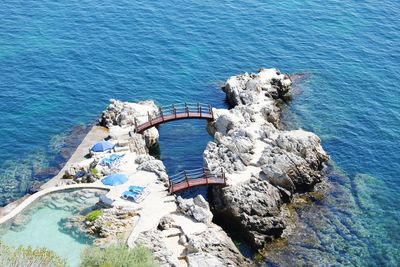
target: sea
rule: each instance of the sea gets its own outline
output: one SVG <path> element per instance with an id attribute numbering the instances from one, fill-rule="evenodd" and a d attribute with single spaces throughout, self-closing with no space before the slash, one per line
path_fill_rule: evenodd
<path id="1" fill-rule="evenodd" d="M 400 2 L 395 0 L 333 0 L 329 1 L 301 0 L 259 1 L 252 0 L 218 1 L 188 1 L 34 0 L 1 0 L 0 6 L 0 204 L 4 205 L 24 195 L 57 173 L 112 98 L 128 101 L 152 99 L 160 105 L 187 102 L 201 102 L 221 108 L 227 106 L 221 86 L 228 77 L 245 72 L 255 72 L 260 68 L 275 67 L 286 73 L 297 74 L 301 78 L 295 83 L 293 100 L 285 107 L 285 121 L 288 127 L 313 131 L 321 137 L 323 147 L 331 157 L 330 170 L 327 176 L 330 188 L 325 197 L 297 210 L 299 228 L 281 244 L 267 249 L 265 263 L 271 266 L 315 265 L 323 266 L 395 266 L 400 264 L 400 88 Z M 164 125 L 160 128 L 160 142 L 157 153 L 164 161 L 170 174 L 181 170 L 202 167 L 202 151 L 211 138 L 206 131 L 204 122 L 188 120 Z"/>

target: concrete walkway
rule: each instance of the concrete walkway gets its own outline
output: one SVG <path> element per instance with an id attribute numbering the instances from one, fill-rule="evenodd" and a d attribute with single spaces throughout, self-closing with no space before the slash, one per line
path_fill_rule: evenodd
<path id="1" fill-rule="evenodd" d="M 82 184 L 66 185 L 49 187 L 39 191 L 23 200 L 20 204 L 4 216 L 0 218 L 0 224 L 4 223 L 9 220 L 13 218 L 35 201 L 41 197 L 50 193 L 67 190 L 70 189 L 101 189 L 110 190 L 110 186 L 105 186 L 101 183 L 92 183 L 90 184 Z"/>
<path id="2" fill-rule="evenodd" d="M 80 162 L 84 160 L 86 155 L 89 153 L 89 149 L 97 142 L 102 140 L 108 136 L 108 129 L 104 127 L 95 125 L 88 133 L 77 148 L 71 157 L 65 165 L 60 171 L 57 175 L 47 182 L 40 187 L 41 190 L 38 193 L 43 189 L 52 188 L 58 185 L 62 182 L 62 178 L 65 172 L 72 164 Z M 30 199 L 31 195 L 25 195 L 25 196 L 5 206 L 0 208 L 0 217 L 5 217 L 15 209 L 19 209 L 19 206 L 23 203 L 25 203 L 25 200 Z"/>
<path id="3" fill-rule="evenodd" d="M 140 212 L 140 217 L 129 237 L 127 243 L 129 247 L 133 247 L 136 245 L 134 243 L 141 232 L 157 229 L 158 224 L 161 218 L 170 213 L 176 211 L 176 205 L 174 196 L 169 196 L 165 186 L 159 183 L 151 183 L 149 187 L 150 194 L 146 198 L 141 204 L 142 208 Z"/>
<path id="4" fill-rule="evenodd" d="M 85 156 L 89 153 L 90 148 L 96 143 L 102 140 L 108 136 L 108 129 L 104 127 L 95 125 L 92 128 L 75 151 L 71 157 L 65 165 L 56 176 L 41 186 L 40 188 L 43 189 L 49 188 L 57 185 L 61 182 L 65 171 L 73 164 L 85 160 Z"/>

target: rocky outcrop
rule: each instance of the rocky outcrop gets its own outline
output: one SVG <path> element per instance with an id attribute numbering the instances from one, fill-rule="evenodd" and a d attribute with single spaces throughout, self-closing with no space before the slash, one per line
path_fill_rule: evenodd
<path id="1" fill-rule="evenodd" d="M 178 212 L 166 216 L 161 219 L 157 229 L 149 231 L 142 232 L 134 243 L 143 245 L 150 249 L 156 260 L 161 266 L 186 266 L 185 262 L 189 266 L 250 266 L 250 262 L 244 258 L 222 228 L 210 222 L 205 225 L 202 223 L 196 222 Z M 197 199 L 198 205 L 208 204 L 205 200 Z M 179 263 L 178 257 L 181 259 Z"/>
<path id="2" fill-rule="evenodd" d="M 208 202 L 206 201 L 202 195 L 199 195 L 194 198 L 185 199 L 179 196 L 177 198 L 178 210 L 184 214 L 194 218 L 196 221 L 208 224 L 210 224 L 213 218 L 213 214 L 210 210 Z"/>
<path id="3" fill-rule="evenodd" d="M 141 170 L 155 173 L 162 182 L 167 183 L 168 181 L 168 176 L 166 172 L 166 168 L 162 161 L 156 159 L 152 156 L 148 155 L 141 155 L 136 158 L 135 162 L 140 165 L 137 168 L 137 170 Z"/>
<path id="4" fill-rule="evenodd" d="M 151 250 L 153 256 L 160 266 L 166 266 L 164 267 L 171 266 L 176 267 L 180 266 L 178 259 L 176 258 L 170 250 L 168 250 L 164 241 L 163 242 L 164 238 L 161 231 L 155 229 L 150 231 L 142 232 L 138 237 L 136 241 L 137 244 L 141 244 Z"/>
<path id="5" fill-rule="evenodd" d="M 117 243 L 122 235 L 127 234 L 132 229 L 134 222 L 133 217 L 137 216 L 137 211 L 130 209 L 123 209 L 112 207 L 105 207 L 104 205 L 98 204 L 85 212 L 63 220 L 62 224 L 67 229 L 82 232 L 92 236 L 96 237 L 94 244 L 103 247 Z M 86 216 L 91 210 L 100 210 L 102 215 L 93 221 L 88 220 Z"/>
<path id="6" fill-rule="evenodd" d="M 322 175 L 320 171 L 322 168 L 322 164 L 328 160 L 327 156 L 320 145 L 320 139 L 312 133 L 300 130 L 294 131 L 286 131 L 279 134 L 276 139 L 273 145 L 270 144 L 265 147 L 261 156 L 258 161 L 258 165 L 262 168 L 262 172 L 267 180 L 271 182 L 273 185 L 282 187 L 291 192 L 305 192 L 311 190 L 316 183 L 321 181 Z"/>
<path id="7" fill-rule="evenodd" d="M 205 262 L 215 263 L 219 262 L 219 265 L 209 265 L 212 266 L 250 266 L 250 262 L 244 258 L 227 235 L 221 228 L 214 224 L 199 234 L 187 235 L 187 257 L 189 266 L 206 266 Z M 203 265 L 200 260 L 200 258 L 203 262 Z"/>
<path id="8" fill-rule="evenodd" d="M 148 121 L 148 115 L 153 116 L 159 111 L 159 107 L 151 100 L 143 101 L 135 103 L 125 102 L 120 101 L 111 98 L 110 103 L 102 114 L 100 121 L 100 125 L 110 128 L 114 126 L 119 126 L 123 128 L 127 128 L 133 131 L 136 123 L 139 125 Z M 154 127 L 147 130 L 143 133 L 147 146 L 150 147 L 157 143 L 159 135 L 158 130 Z"/>
<path id="9" fill-rule="evenodd" d="M 290 97 L 291 81 L 288 75 L 280 73 L 277 69 L 262 69 L 256 74 L 246 74 L 230 77 L 223 87 L 229 102 L 234 107 L 230 110 L 222 109 L 213 110 L 217 120 L 208 124 L 208 131 L 214 135 L 214 141 L 209 143 L 203 155 L 206 167 L 213 171 L 222 168 L 227 172 L 228 183 L 230 186 L 224 189 L 214 188 L 213 197 L 215 211 L 238 225 L 244 232 L 247 240 L 256 248 L 261 248 L 269 241 L 280 236 L 286 228 L 285 217 L 281 210 L 283 204 L 289 202 L 293 194 L 302 193 L 312 190 L 315 184 L 321 181 L 323 165 L 329 158 L 321 146 L 319 138 L 315 134 L 301 130 L 288 131 L 281 128 L 280 121 L 282 104 Z"/>
<path id="10" fill-rule="evenodd" d="M 214 207 L 218 212 L 220 217 L 224 219 L 226 223 L 234 224 L 245 233 L 244 239 L 254 247 L 261 247 L 266 243 L 282 235 L 283 231 L 286 227 L 285 217 L 280 208 L 284 201 L 281 192 L 267 181 L 263 181 L 255 179 L 253 179 L 239 185 L 229 187 L 224 190 L 217 188 L 214 189 L 214 195 L 221 194 L 220 198 L 214 198 Z"/>
<path id="11" fill-rule="evenodd" d="M 147 145 L 145 141 L 145 140 L 141 134 L 132 134 L 131 132 L 129 140 L 129 145 L 130 151 L 139 155 L 148 153 Z"/>

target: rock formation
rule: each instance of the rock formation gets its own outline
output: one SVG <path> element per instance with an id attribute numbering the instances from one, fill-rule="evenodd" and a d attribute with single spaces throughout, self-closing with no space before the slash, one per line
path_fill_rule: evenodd
<path id="1" fill-rule="evenodd" d="M 153 217 L 154 212 L 145 212 L 104 207 L 102 216 L 93 222 L 85 223 L 86 231 L 105 240 L 113 238 L 119 233 L 133 227 L 132 241 L 128 241 L 128 245 L 141 244 L 149 248 L 160 266 L 180 266 L 183 259 L 190 266 L 248 266 L 252 264 L 242 256 L 230 238 L 220 227 L 213 223 L 213 217 L 223 218 L 241 232 L 250 245 L 257 249 L 264 247 L 267 243 L 282 236 L 289 227 L 289 214 L 287 206 L 296 195 L 311 191 L 323 178 L 321 172 L 323 165 L 329 158 L 320 145 L 320 139 L 315 134 L 301 130 L 283 130 L 280 123 L 282 105 L 290 98 L 291 81 L 288 75 L 282 74 L 277 69 L 262 69 L 256 74 L 246 74 L 230 77 L 222 87 L 233 109 L 213 109 L 215 120 L 207 124 L 207 129 L 214 137 L 214 141 L 208 143 L 203 155 L 206 167 L 212 172 L 224 169 L 227 177 L 228 186 L 224 188 L 216 186 L 212 188 L 210 197 L 214 215 L 211 211 L 209 204 L 201 195 L 188 200 L 180 197 L 170 200 L 162 185 L 168 185 L 168 177 L 164 163 L 147 154 L 148 148 L 158 141 L 158 130 L 154 127 L 146 131 L 142 135 L 134 133 L 135 125 L 146 122 L 149 115 L 154 116 L 159 110 L 153 101 L 130 103 L 112 100 L 102 115 L 100 124 L 109 128 L 110 139 L 120 151 L 127 148 L 130 159 L 129 165 L 124 170 L 155 173 L 156 185 L 162 188 L 154 191 L 164 212 Z M 65 175 L 72 178 L 76 182 L 92 182 L 100 176 L 92 170 L 98 168 L 101 175 L 106 175 L 108 168 L 99 168 L 100 155 L 94 157 L 69 170 Z M 83 216 L 77 221 L 82 223 Z M 133 218 L 137 218 L 135 227 Z"/>
<path id="2" fill-rule="evenodd" d="M 210 210 L 208 202 L 206 201 L 202 195 L 199 195 L 194 198 L 184 199 L 182 197 L 178 196 L 177 198 L 178 208 L 180 212 L 189 216 L 193 217 L 196 221 L 201 222 L 208 224 L 212 223 L 213 216 L 212 212 Z"/>
<path id="3" fill-rule="evenodd" d="M 246 74 L 230 77 L 223 87 L 229 102 L 234 107 L 230 110 L 220 109 L 214 110 L 216 120 L 208 124 L 208 131 L 214 135 L 214 141 L 210 142 L 204 152 L 205 166 L 212 170 L 223 167 L 227 173 L 229 186 L 223 189 L 214 188 L 212 192 L 213 205 L 215 212 L 238 225 L 251 245 L 255 248 L 262 248 L 268 241 L 281 236 L 286 227 L 285 216 L 282 212 L 282 205 L 289 202 L 294 194 L 310 191 L 316 183 L 320 182 L 322 178 L 321 172 L 323 165 L 329 158 L 321 146 L 319 138 L 315 134 L 301 130 L 290 131 L 281 129 L 280 121 L 282 105 L 286 99 L 290 98 L 291 81 L 288 75 L 282 74 L 277 69 L 262 69 L 256 74 Z"/>
<path id="4" fill-rule="evenodd" d="M 178 212 L 174 214 L 168 215 L 161 219 L 157 229 L 143 232 L 137 238 L 136 243 L 143 245 L 151 250 L 157 262 L 162 266 L 184 266 L 186 265 L 190 267 L 205 266 L 250 266 L 250 262 L 243 257 L 226 233 L 218 226 L 210 222 L 205 225 L 202 223 L 196 222 Z M 172 245 L 175 249 L 171 249 L 171 243 L 178 242 Z M 178 258 L 185 259 L 180 261 Z"/>
<path id="5" fill-rule="evenodd" d="M 100 121 L 100 125 L 108 128 L 112 128 L 114 126 L 119 126 L 124 129 L 129 129 L 126 131 L 133 131 L 136 124 L 140 125 L 140 124 L 148 121 L 148 116 L 154 116 L 159 111 L 159 107 L 151 100 L 143 101 L 136 103 L 124 102 L 118 101 L 120 100 L 111 99 L 110 102 L 105 111 L 103 111 Z M 143 133 L 147 146 L 150 147 L 157 143 L 159 135 L 158 131 L 154 126 Z"/>

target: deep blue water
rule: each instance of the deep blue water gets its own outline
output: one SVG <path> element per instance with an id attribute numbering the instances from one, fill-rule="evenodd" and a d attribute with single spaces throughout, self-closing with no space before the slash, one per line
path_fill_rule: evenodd
<path id="1" fill-rule="evenodd" d="M 93 123 L 111 98 L 134 101 L 151 98 L 164 105 L 172 102 L 197 101 L 209 103 L 221 107 L 225 105 L 219 86 L 228 76 L 265 67 L 276 67 L 287 73 L 309 73 L 309 78 L 298 85 L 298 91 L 286 115 L 297 125 L 320 135 L 336 169 L 331 176 L 332 191 L 325 199 L 299 212 L 305 235 L 312 240 L 306 244 L 294 236 L 287 248 L 271 252 L 271 263 L 281 263 L 294 258 L 299 262 L 320 265 L 396 265 L 400 262 L 399 183 L 400 92 L 398 88 L 400 77 L 400 3 L 394 0 L 374 1 L 276 1 L 268 3 L 257 1 L 95 1 L 3 0 L 0 5 L 0 110 L 2 139 L 0 149 L 1 185 L 0 199 L 1 205 L 23 194 L 34 180 L 45 179 L 60 160 L 59 150 L 70 143 L 70 134 L 77 125 Z M 209 139 L 202 122 L 183 122 L 161 127 L 160 150 L 170 172 L 183 168 L 197 167 L 201 162 L 202 151 Z M 190 131 L 183 131 L 179 125 L 185 125 Z"/>

